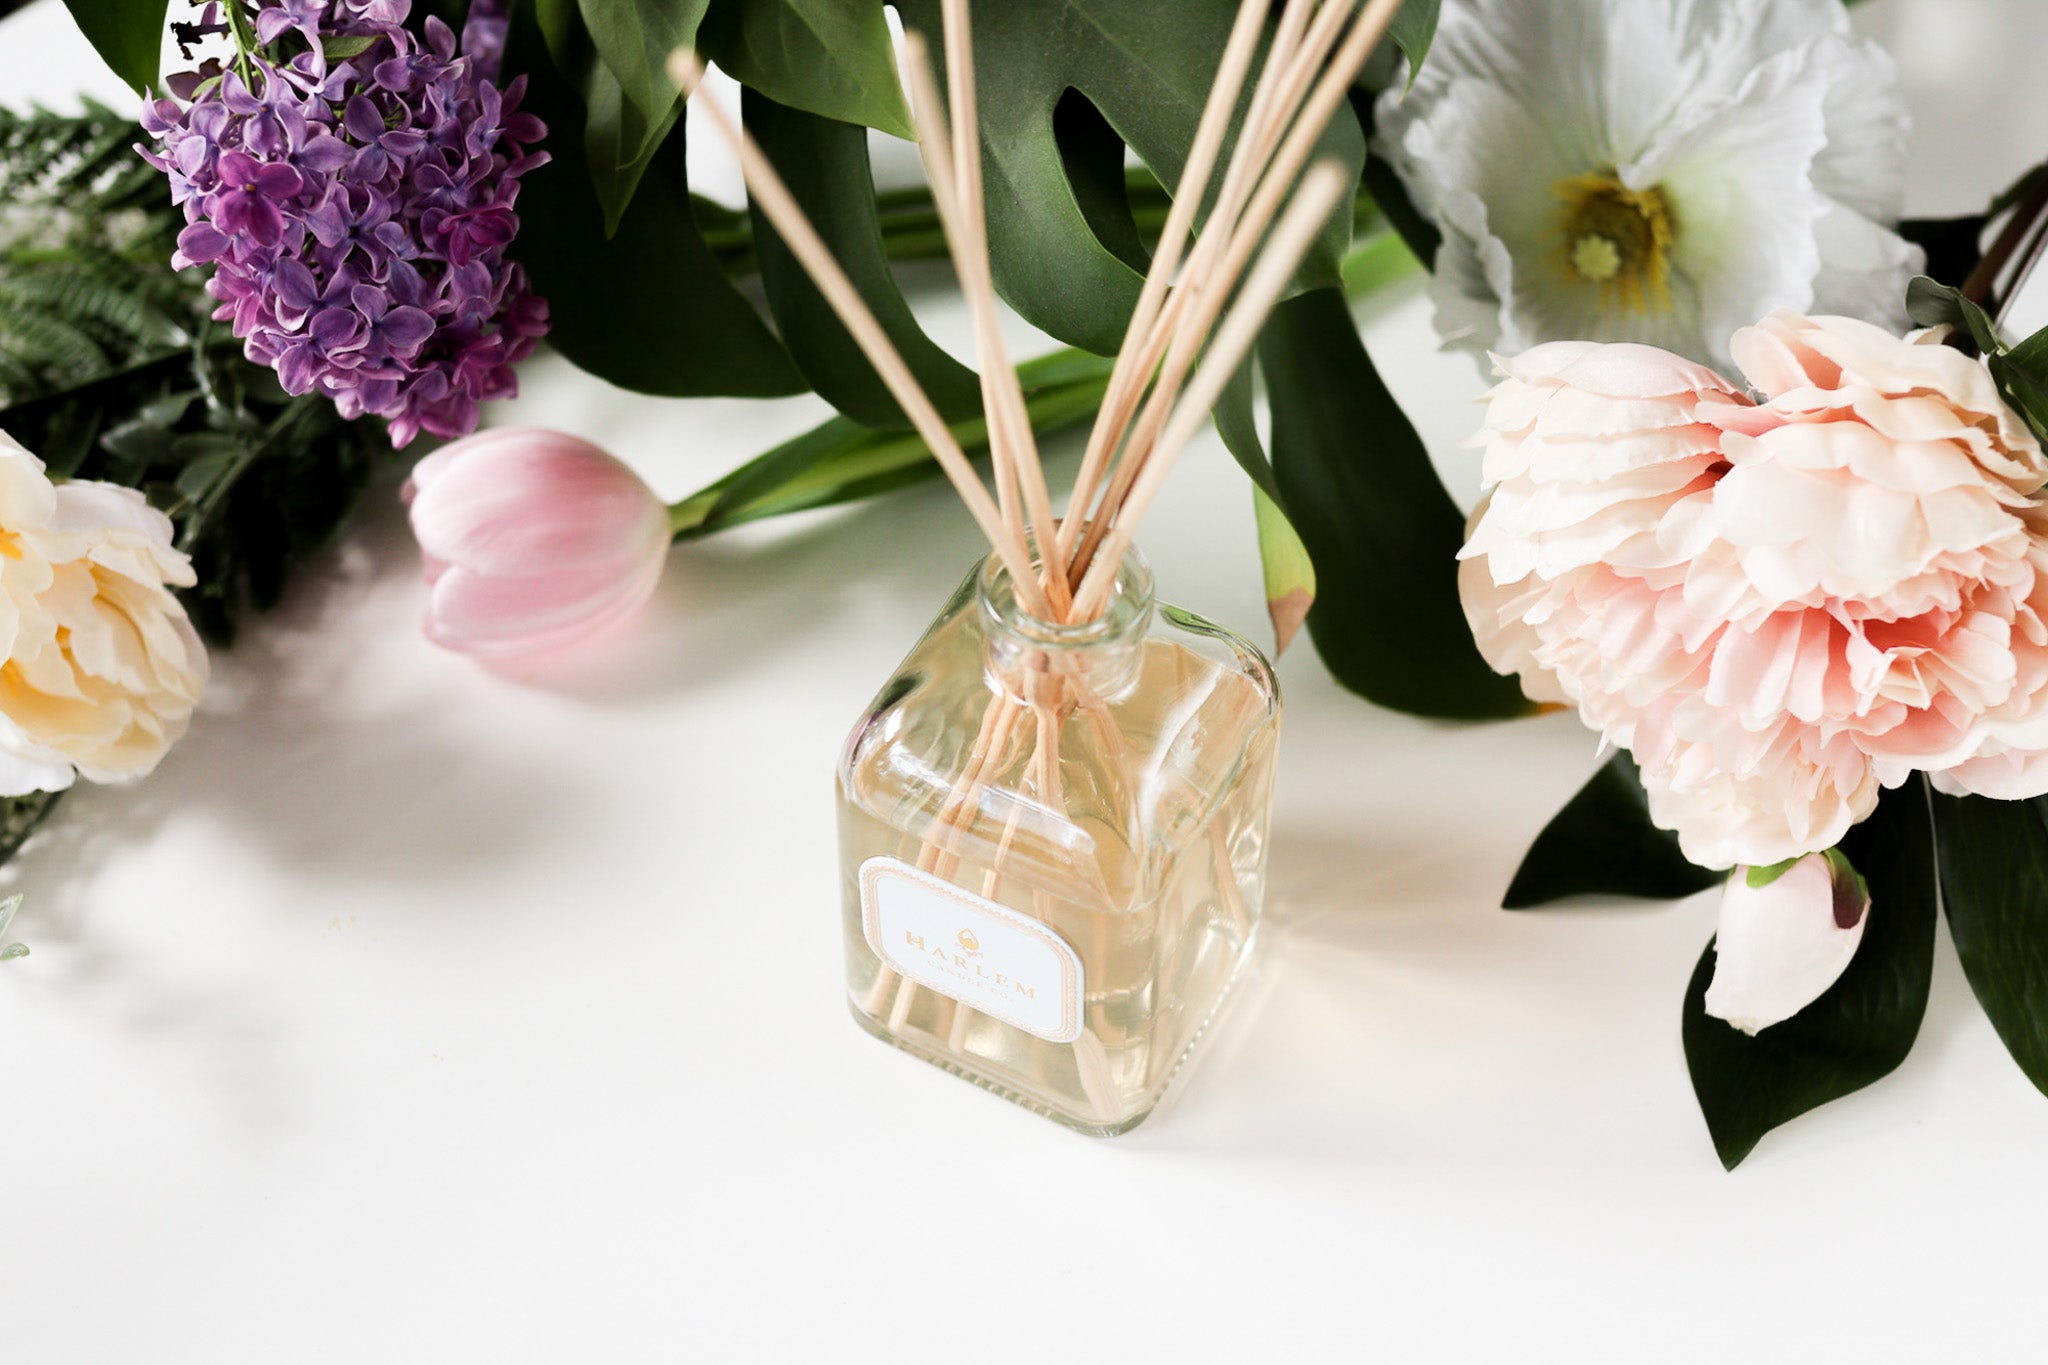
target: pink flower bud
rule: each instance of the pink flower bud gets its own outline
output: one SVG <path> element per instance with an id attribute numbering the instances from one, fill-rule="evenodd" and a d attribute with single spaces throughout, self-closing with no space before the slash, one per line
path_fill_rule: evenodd
<path id="1" fill-rule="evenodd" d="M 568 644 L 618 621 L 646 600 L 660 576 L 670 538 L 667 508 L 643 480 L 604 450 L 580 438 L 546 429 L 493 429 L 453 442 L 420 461 L 405 491 L 412 527 L 422 550 L 430 598 L 423 629 L 430 641 L 478 657 L 523 654 Z"/>

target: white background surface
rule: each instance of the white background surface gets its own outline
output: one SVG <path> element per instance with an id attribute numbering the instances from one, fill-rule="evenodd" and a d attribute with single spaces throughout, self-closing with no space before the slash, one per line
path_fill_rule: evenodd
<path id="1" fill-rule="evenodd" d="M 578 662 L 497 675 L 423 643 L 414 553 L 387 488 L 359 531 L 228 657 L 193 733 L 145 786 L 79 791 L 7 878 L 30 894 L 15 929 L 34 954 L 0 967 L 0 1357 L 10 1362 L 1227 1360 L 2038 1360 L 2048 1105 L 2009 1062 L 1942 943 L 1921 1043 L 1894 1077 L 1772 1135 L 1734 1176 L 1720 1171 L 1689 1092 L 1676 1025 L 1683 986 L 1712 925 L 1711 897 L 1511 915 L 1493 908 L 1525 844 L 1593 765 L 1593 741 L 1569 719 L 1463 730 L 1382 714 L 1336 690 L 1306 646 L 1289 655 L 1268 954 L 1260 977 L 1167 1112 L 1124 1140 L 1083 1140 L 867 1039 L 842 1004 L 830 769 L 843 732 L 974 556 L 973 528 L 940 488 L 682 550 L 638 627 Z M 1900 55 L 1917 118 L 1911 211 L 1966 212 L 2045 152 L 2048 15 L 2022 0 L 1875 0 L 1857 21 Z M 669 403 L 622 395 L 545 358 L 494 420 L 555 425 L 597 438 L 676 496 L 817 419 L 818 401 Z M 1246 489 L 1214 441 L 1193 452 L 1146 534 L 1163 595 L 1264 637 Z M 1472 363 L 1437 354 L 1414 296 L 1374 311 L 1367 339 L 1460 490 L 1471 488 Z M 0 26 L 0 97 L 12 105 L 113 88 L 50 0 Z M 952 345 L 965 328 L 932 288 L 931 324 Z"/>

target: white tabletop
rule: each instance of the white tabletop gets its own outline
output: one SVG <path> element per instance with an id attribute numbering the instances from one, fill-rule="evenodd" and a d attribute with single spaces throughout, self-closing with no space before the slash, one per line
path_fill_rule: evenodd
<path id="1" fill-rule="evenodd" d="M 1720 1170 L 1689 1091 L 1677 1028 L 1683 985 L 1712 927 L 1712 898 L 1508 914 L 1494 907 L 1526 843 L 1594 764 L 1593 740 L 1569 718 L 1461 729 L 1384 714 L 1339 691 L 1306 646 L 1291 652 L 1264 967 L 1168 1110 L 1126 1139 L 1083 1140 L 862 1035 L 843 1004 L 830 772 L 843 732 L 974 556 L 973 527 L 937 487 L 682 549 L 636 628 L 579 663 L 495 674 L 422 641 L 416 558 L 388 486 L 355 532 L 228 656 L 191 735 L 143 786 L 79 791 L 4 878 L 29 894 L 15 928 L 33 955 L 0 966 L 0 1357 L 11 1362 L 1229 1360 L 1881 1360 L 2019 1359 L 2040 1336 L 2040 1220 L 2048 1211 L 2048 1105 L 2004 1054 L 1943 941 L 1921 1042 L 1895 1076 L 1770 1136 L 1735 1175 Z M 1966 212 L 2043 153 L 2045 13 L 2015 0 L 1874 0 L 1857 20 L 1898 52 L 1917 116 L 1912 210 Z M 667 402 L 624 395 L 544 357 L 490 421 L 556 425 L 600 440 L 676 495 L 818 419 L 818 400 Z M 1246 485 L 1212 439 L 1192 453 L 1146 533 L 1163 596 L 1265 637 Z M 1437 353 L 1414 293 L 1370 311 L 1366 337 L 1464 497 L 1476 367 Z M 119 95 L 50 0 L 0 25 L 0 101 Z M 960 313 L 933 287 L 918 302 L 948 345 L 965 340 Z"/>

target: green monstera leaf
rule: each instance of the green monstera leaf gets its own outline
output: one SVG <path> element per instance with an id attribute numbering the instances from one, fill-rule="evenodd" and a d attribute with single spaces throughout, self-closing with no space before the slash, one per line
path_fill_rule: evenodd
<path id="1" fill-rule="evenodd" d="M 701 53 L 747 88 L 785 106 L 843 122 L 868 126 L 905 139 L 911 136 L 909 114 L 900 89 L 882 0 L 714 0 L 697 35 Z"/>
<path id="2" fill-rule="evenodd" d="M 1169 187 L 1180 174 L 1237 7 L 1235 0 L 1182 0 L 1171 7 L 1134 0 L 1037 0 L 975 8 L 974 51 L 991 252 L 997 285 L 1007 300 L 1035 325 L 1071 344 L 1106 354 L 1116 350 L 1141 287 L 1143 261 L 1128 210 L 1117 198 L 1121 160 L 1109 138 L 1127 146 Z M 1311 251 L 1300 273 L 1303 288 L 1339 285 L 1338 263 L 1351 237 L 1348 206 Z M 1363 137 L 1353 112 L 1340 108 L 1317 154 L 1337 157 L 1356 177 L 1363 165 Z M 937 60 L 941 27 L 939 0 L 902 0 L 905 27 L 930 35 Z"/>

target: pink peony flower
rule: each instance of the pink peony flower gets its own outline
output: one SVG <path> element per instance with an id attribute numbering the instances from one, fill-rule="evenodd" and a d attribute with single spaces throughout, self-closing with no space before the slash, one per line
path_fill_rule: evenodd
<path id="1" fill-rule="evenodd" d="M 413 529 L 421 547 L 431 596 L 423 628 L 429 639 L 448 648 L 484 657 L 522 654 L 574 642 L 628 615 L 650 595 L 659 577 L 671 536 L 667 508 L 639 476 L 597 446 L 574 436 L 540 429 L 495 429 L 459 440 L 420 460 L 405 490 Z"/>
<path id="2" fill-rule="evenodd" d="M 1902 340 L 1866 323 L 1781 312 L 1735 334 L 1730 349 L 1760 400 L 1703 367 L 1644 345 L 1551 342 L 1496 364 L 1506 379 L 1492 392 L 1483 440 L 1489 493 L 1474 516 L 1459 579 L 1468 617 L 1484 655 L 1538 699 L 1565 702 L 1639 762 L 1655 822 L 1677 832 L 1687 857 L 1704 866 L 1767 865 L 1828 848 L 1873 808 L 1880 791 L 1924 770 L 1945 790 L 2011 797 L 2048 791 L 2048 469 L 2032 432 L 2002 401 L 1985 367 L 1923 332 Z"/>

